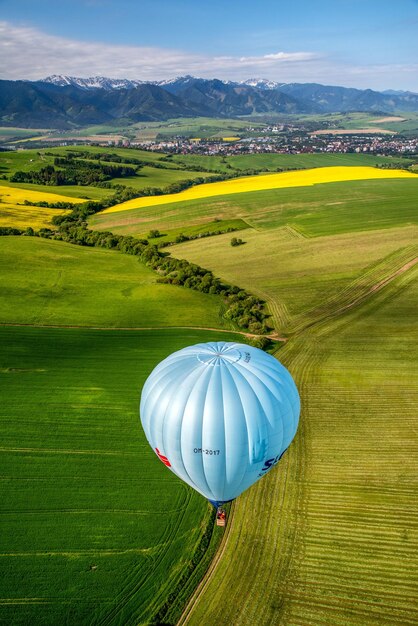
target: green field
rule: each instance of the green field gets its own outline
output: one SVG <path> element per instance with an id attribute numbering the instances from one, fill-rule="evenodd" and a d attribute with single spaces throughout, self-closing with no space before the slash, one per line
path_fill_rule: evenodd
<path id="1" fill-rule="evenodd" d="M 0 185 L 14 186 L 20 188 L 95 200 L 107 198 L 113 194 L 114 190 L 95 186 L 67 185 L 56 186 L 25 183 L 10 183 L 9 178 L 17 171 L 29 172 L 38 171 L 48 165 L 53 165 L 55 156 L 64 156 L 69 152 L 84 152 L 88 154 L 102 154 L 111 152 L 119 156 L 141 160 L 149 164 L 141 168 L 136 176 L 123 178 L 113 178 L 109 182 L 114 185 L 124 185 L 139 191 L 148 187 L 164 188 L 173 183 L 205 177 L 211 175 L 204 172 L 189 171 L 180 164 L 169 162 L 162 162 L 163 168 L 152 165 L 161 161 L 166 155 L 132 149 L 119 149 L 77 146 L 72 148 L 56 148 L 37 150 L 28 150 L 0 152 L 0 180 Z M 135 163 L 131 166 L 136 167 Z"/>
<path id="2" fill-rule="evenodd" d="M 227 235 L 181 244 L 170 249 L 174 255 L 207 266 L 223 278 L 250 289 L 268 299 L 278 330 L 291 338 L 276 354 L 292 372 L 301 392 L 303 410 L 299 434 L 279 468 L 237 500 L 226 544 L 200 595 L 195 597 L 180 623 L 194 624 L 222 622 L 244 625 L 278 624 L 407 625 L 417 623 L 418 613 L 416 602 L 418 576 L 415 558 L 418 542 L 418 513 L 416 503 L 416 407 L 417 354 L 414 327 L 418 302 L 417 283 L 418 255 L 415 201 L 418 184 L 393 186 L 393 180 L 318 186 L 305 194 L 302 190 L 280 190 L 276 195 L 248 194 L 240 205 L 241 215 L 255 227 L 240 233 L 247 244 L 232 249 Z M 235 195 L 229 208 L 237 215 L 239 199 Z"/>
<path id="3" fill-rule="evenodd" d="M 418 621 L 418 569 L 416 563 L 418 544 L 416 402 L 418 361 L 416 331 L 418 255 L 417 216 L 418 179 L 384 179 L 332 183 L 223 196 L 94 216 L 89 220 L 94 228 L 139 235 L 158 228 L 165 235 L 154 242 L 233 223 L 245 228 L 238 233 L 246 244 L 232 248 L 231 233 L 198 239 L 168 248 L 169 253 L 211 269 L 215 275 L 266 299 L 277 331 L 288 341 L 274 352 L 293 374 L 301 394 L 302 412 L 298 435 L 279 466 L 234 502 L 222 545 L 179 622 L 182 605 L 201 578 L 206 562 L 185 581 L 210 517 L 205 502 L 172 477 L 146 446 L 137 420 L 139 391 L 148 372 L 162 357 L 181 346 L 218 337 L 210 328 L 226 328 L 220 298 L 156 283 L 157 276 L 131 256 L 29 237 L 0 237 L 1 300 L 0 309 L 0 383 L 2 387 L 2 522 L 2 582 L 0 586 L 0 624 L 147 624 L 166 601 L 169 609 L 157 623 L 203 625 L 215 623 L 237 626 L 414 626 Z M 218 532 L 205 556 L 211 557 L 222 534 Z M 76 328 L 11 327 L 12 323 Z M 252 161 L 256 170 L 265 157 Z"/>
<path id="4" fill-rule="evenodd" d="M 5 624 L 130 624 L 147 623 L 188 570 L 210 517 L 210 507 L 205 500 L 167 471 L 148 446 L 139 422 L 138 408 L 141 385 L 154 366 L 168 354 L 186 345 L 219 338 L 216 333 L 189 330 L 119 331 L 0 327 L 0 364 L 2 444 L 0 449 L 2 493 L 0 571 L 0 623 Z"/>
<path id="5" fill-rule="evenodd" d="M 313 130 L 322 128 L 338 129 L 366 129 L 381 128 L 408 136 L 414 137 L 418 135 L 418 114 L 415 112 L 400 111 L 388 114 L 380 113 L 355 112 L 293 115 L 277 114 L 273 116 L 261 116 L 264 121 L 269 123 L 273 120 L 287 124 L 304 125 Z M 385 120 L 389 117 L 397 117 L 401 119 L 391 121 Z M 260 120 L 260 116 L 256 118 Z"/>
<path id="6" fill-rule="evenodd" d="M 235 119 L 198 118 L 178 118 L 161 122 L 140 122 L 133 125 L 130 130 L 136 129 L 136 138 L 142 140 L 160 138 L 170 138 L 180 136 L 201 138 L 220 137 L 234 135 L 243 131 L 249 126 L 248 122 Z M 251 126 L 262 127 L 263 124 L 252 123 Z"/>
<path id="7" fill-rule="evenodd" d="M 186 180 L 193 180 L 197 178 L 205 178 L 211 175 L 204 172 L 187 171 L 189 170 L 169 168 L 165 169 L 154 168 L 150 166 L 144 166 L 140 171 L 138 175 L 129 179 L 123 178 L 116 178 L 112 179 L 112 184 L 122 184 L 140 190 L 152 186 L 164 188 L 173 183 Z"/>
<path id="8" fill-rule="evenodd" d="M 418 114 L 411 112 L 400 112 L 399 114 L 387 115 L 358 113 L 352 112 L 353 113 L 335 114 L 329 115 L 327 118 L 335 128 L 354 129 L 371 128 L 376 127 L 402 134 L 408 136 L 416 136 L 418 133 Z M 395 120 L 385 119 L 397 116 L 399 119 Z"/>
<path id="9" fill-rule="evenodd" d="M 282 625 L 321 624 L 352 626 L 411 626 L 418 621 L 416 556 L 418 545 L 418 522 L 416 492 L 416 388 L 418 356 L 416 346 L 411 344 L 418 303 L 417 272 L 410 271 L 347 315 L 332 318 L 292 340 L 277 355 L 290 369 L 300 389 L 303 407 L 301 425 L 295 441 L 279 466 L 236 501 L 227 543 L 214 571 L 203 591 L 180 624 L 225 623 L 248 625 L 278 624 Z"/>
<path id="10" fill-rule="evenodd" d="M 124 328 L 182 326 L 227 327 L 228 322 L 221 317 L 221 299 L 184 288 L 156 283 L 157 274 L 140 263 L 137 258 L 120 253 L 97 248 L 84 248 L 61 242 L 30 237 L 0 237 L 0 269 L 1 279 L 0 322 L 42 325 L 99 326 L 105 327 Z"/>
<path id="11" fill-rule="evenodd" d="M 154 206 L 113 213 L 97 214 L 90 219 L 90 224 L 96 229 L 110 230 L 122 234 L 137 234 L 145 232 L 151 228 L 165 229 L 182 228 L 206 223 L 214 219 L 241 219 L 256 230 L 266 230 L 289 225 L 306 236 L 319 236 L 403 225 L 417 224 L 416 200 L 418 187 L 418 180 L 390 180 L 366 181 L 319 184 L 312 187 L 288 188 L 215 197 L 172 204 Z"/>
<path id="12" fill-rule="evenodd" d="M 167 601 L 168 595 L 183 581 L 176 596 L 178 604 L 170 602 L 171 614 L 177 614 L 190 590 L 183 579 L 189 575 L 192 561 L 200 577 L 196 559 L 204 530 L 211 528 L 211 510 L 204 500 L 166 471 L 146 444 L 139 422 L 138 407 L 141 385 L 154 366 L 169 353 L 186 345 L 221 338 L 232 341 L 238 336 L 196 329 L 192 326 L 223 327 L 220 299 L 182 288 L 156 284 L 156 274 L 139 263 L 136 258 L 108 250 L 77 247 L 63 242 L 26 237 L 0 237 L 0 255 L 2 303 L 0 308 L 1 464 L 0 478 L 3 484 L 1 516 L 1 549 L 0 622 L 10 624 L 102 623 L 117 624 L 147 623 Z M 84 326 L 109 327 L 109 330 L 80 328 Z M 221 536 L 215 534 L 212 543 L 214 549 Z M 182 326 L 187 328 L 164 329 L 168 326 Z"/>
<path id="13" fill-rule="evenodd" d="M 398 163 L 408 165 L 413 160 L 399 157 L 385 157 L 362 154 L 271 154 L 247 154 L 222 157 L 217 157 L 194 155 L 174 155 L 172 161 L 185 165 L 191 163 L 204 168 L 221 170 L 227 172 L 233 170 L 262 170 L 275 171 L 279 169 L 301 169 L 317 167 L 338 166 L 371 166 Z"/>
<path id="14" fill-rule="evenodd" d="M 0 141 L 9 142 L 13 140 L 19 140 L 26 139 L 32 137 L 36 137 L 43 134 L 48 131 L 44 129 L 31 129 L 15 127 L 0 127 Z"/>

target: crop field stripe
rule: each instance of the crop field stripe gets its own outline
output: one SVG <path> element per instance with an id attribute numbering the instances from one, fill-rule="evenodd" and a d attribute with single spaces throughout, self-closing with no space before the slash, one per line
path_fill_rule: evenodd
<path id="1" fill-rule="evenodd" d="M 338 346 L 337 358 L 347 362 L 347 340 L 359 324 L 364 324 L 368 333 L 367 311 L 374 310 L 376 301 L 390 307 L 394 306 L 384 290 L 375 292 L 361 307 L 318 329 L 308 330 L 279 350 L 280 360 L 289 366 L 295 376 L 304 401 L 301 428 L 288 454 L 288 461 L 299 459 L 306 473 L 304 477 L 292 468 L 290 483 L 301 488 L 293 495 L 288 491 L 285 499 L 296 517 L 292 521 L 282 509 L 281 520 L 287 531 L 282 549 L 291 551 L 287 570 L 279 569 L 278 558 L 273 569 L 266 553 L 278 531 L 271 529 L 264 545 L 263 536 L 264 516 L 272 514 L 268 499 L 259 497 L 268 483 L 270 494 L 274 494 L 273 480 L 281 476 L 281 466 L 237 501 L 234 523 L 243 515 L 242 536 L 238 549 L 233 537 L 206 593 L 198 601 L 187 623 L 194 624 L 223 620 L 234 625 L 267 624 L 316 624 L 372 625 L 416 624 L 418 609 L 416 604 L 417 580 L 415 557 L 418 544 L 415 534 L 411 534 L 408 543 L 401 543 L 400 534 L 418 529 L 418 513 L 410 505 L 416 501 L 412 459 L 406 464 L 403 445 L 412 453 L 417 452 L 417 441 L 396 438 L 396 422 L 382 424 L 380 412 L 387 413 L 391 405 L 389 393 L 399 395 L 398 384 L 384 379 L 383 398 L 377 398 L 375 407 L 368 405 L 367 426 L 371 446 L 379 445 L 379 452 L 370 449 L 364 431 L 354 428 L 363 410 L 342 396 L 337 385 L 335 398 L 327 387 L 324 370 L 335 371 L 335 364 L 328 364 L 327 343 Z M 403 416 L 402 427 L 414 431 L 414 403 Z M 398 276 L 388 287 L 393 293 L 402 294 L 402 276 Z M 389 475 L 379 474 L 380 454 L 390 454 L 386 465 Z M 348 395 L 361 397 L 362 391 L 351 384 L 346 391 Z M 343 434 L 335 462 L 335 431 Z M 329 439 L 319 436 L 323 422 L 333 435 Z M 410 471 L 399 485 L 397 475 L 407 464 Z M 345 427 L 338 406 L 351 418 Z M 352 368 L 362 358 L 358 352 L 355 360 L 349 363 Z M 366 458 L 372 475 L 364 475 Z M 319 412 L 325 400 L 331 410 Z M 259 538 L 256 553 L 250 546 Z M 402 301 L 413 308 L 405 294 Z M 371 356 L 377 374 L 379 366 Z M 360 463 L 357 474 L 354 458 Z M 363 333 L 358 341 L 363 343 L 366 338 Z M 352 435 L 343 438 L 347 428 Z M 234 557 L 239 552 L 240 562 Z"/>
<path id="2" fill-rule="evenodd" d="M 299 332 L 303 329 L 340 314 L 343 314 L 346 310 L 359 305 L 364 300 L 387 285 L 401 274 L 411 269 L 418 261 L 418 246 L 411 245 L 397 251 L 365 271 L 354 281 L 315 310 L 308 311 L 302 315 L 302 321 L 295 319 L 289 329 L 293 332 Z"/>
<path id="3" fill-rule="evenodd" d="M 210 509 L 203 499 L 171 475 L 155 458 L 144 438 L 138 422 L 138 403 L 141 384 L 154 365 L 172 351 L 188 344 L 219 337 L 218 332 L 176 329 L 151 331 L 101 332 L 92 330 L 2 326 L 0 330 L 2 403 L 0 410 L 2 429 L 1 467 L 2 503 L 0 518 L 2 530 L 0 622 L 56 624 L 69 619 L 78 624 L 148 623 L 159 606 L 166 601 L 171 589 L 187 571 L 204 529 L 210 520 Z M 226 340 L 236 340 L 237 334 L 225 335 Z"/>
<path id="4" fill-rule="evenodd" d="M 104 210 L 102 214 L 114 213 L 139 208 L 205 198 L 281 188 L 300 187 L 343 181 L 402 178 L 418 179 L 416 174 L 402 170 L 380 169 L 369 167 L 349 167 L 339 166 L 310 169 L 301 171 L 259 175 L 233 179 L 215 183 L 208 183 L 187 189 L 177 194 L 169 194 L 161 196 L 146 197 L 127 201 Z"/>
<path id="5" fill-rule="evenodd" d="M 21 327 L 55 329 L 78 329 L 108 331 L 123 331 L 127 332 L 132 331 L 137 331 L 160 330 L 162 327 L 147 326 L 149 327 L 131 327 L 127 328 L 103 327 L 81 326 L 59 325 L 35 324 L 22 324 L 0 323 L 0 327 Z M 229 335 L 239 335 L 246 338 L 257 338 L 261 335 L 244 331 L 223 329 L 214 327 L 192 326 L 166 326 L 163 328 L 170 330 L 175 330 L 177 329 L 183 331 L 193 330 L 214 332 L 219 333 L 226 333 Z M 277 336 L 275 333 L 266 335 L 273 341 L 278 342 L 284 342 L 288 339 Z M 2 371 L 0 368 L 0 373 L 7 373 L 7 369 Z M 91 455 L 96 452 L 90 451 Z M 0 451 L 5 449 L 0 447 Z M 19 371 L 25 371 L 23 368 Z M 104 451 L 100 454 L 106 454 Z"/>
<path id="6" fill-rule="evenodd" d="M 199 599 L 205 592 L 215 572 L 220 560 L 224 554 L 230 536 L 234 527 L 234 511 L 236 503 L 233 501 L 228 516 L 227 524 L 223 532 L 223 538 L 203 578 L 197 587 L 186 606 L 176 626 L 181 626 L 188 623 L 188 619 Z"/>
<path id="7" fill-rule="evenodd" d="M 38 202 L 45 201 L 52 204 L 59 202 L 70 202 L 76 204 L 86 202 L 86 199 L 70 197 L 64 195 L 60 195 L 44 191 L 36 191 L 23 188 L 5 186 L 1 185 L 0 188 L 0 195 L 1 203 L 17 205 L 27 200 L 31 202 Z"/>

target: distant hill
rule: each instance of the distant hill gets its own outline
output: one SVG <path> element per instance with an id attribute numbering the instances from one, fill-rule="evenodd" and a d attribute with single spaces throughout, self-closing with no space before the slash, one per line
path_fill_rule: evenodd
<path id="1" fill-rule="evenodd" d="M 223 85 L 222 91 L 238 90 L 246 87 L 254 89 L 258 94 L 262 93 L 262 102 L 269 102 L 277 112 L 285 112 L 285 108 L 292 109 L 297 113 L 315 112 L 322 113 L 359 111 L 370 112 L 418 111 L 418 95 L 411 92 L 398 92 L 390 90 L 383 92 L 379 92 L 368 89 L 364 90 L 335 86 L 327 86 L 315 83 L 280 83 L 263 79 L 254 78 L 239 82 L 200 79 L 189 76 L 186 76 L 158 83 L 172 93 L 183 96 L 194 97 L 197 90 L 210 94 L 212 87 L 214 83 Z M 276 102 L 271 98 L 271 94 L 277 92 L 289 96 L 291 100 L 280 100 Z M 258 110 L 260 104 L 256 100 L 255 106 Z"/>
<path id="2" fill-rule="evenodd" d="M 79 87 L 83 89 L 102 88 L 107 90 L 116 89 L 128 89 L 137 87 L 139 85 L 147 84 L 147 81 L 124 79 L 114 79 L 98 76 L 87 78 L 83 78 L 61 75 L 52 75 L 41 81 L 58 86 L 72 86 Z"/>
<path id="3" fill-rule="evenodd" d="M 410 92 L 380 92 L 312 83 L 300 84 L 284 84 L 257 78 L 239 82 L 195 78 L 191 76 L 178 77 L 170 80 L 148 82 L 100 77 L 84 78 L 53 75 L 41 81 L 0 81 L 0 126 L 10 126 L 69 129 L 94 124 L 110 123 L 122 119 L 129 123 L 141 121 L 156 121 L 179 117 L 233 117 L 256 114 L 283 113 L 292 114 L 360 111 L 389 113 L 405 111 L 418 111 L 418 95 Z"/>
<path id="4" fill-rule="evenodd" d="M 311 113 L 320 111 L 316 104 L 306 103 L 300 99 L 272 89 L 261 89 L 244 84 L 227 82 L 215 79 L 210 80 L 186 77 L 160 84 L 164 89 L 179 97 L 185 102 L 192 103 L 198 106 L 204 106 L 210 108 L 212 115 L 232 117 L 243 115 L 251 115 L 257 113 Z"/>
<path id="5" fill-rule="evenodd" d="M 370 89 L 363 90 L 334 86 L 326 86 L 314 83 L 296 84 L 284 84 L 277 87 L 280 92 L 298 99 L 302 99 L 316 105 L 325 113 L 359 111 L 371 112 L 376 111 L 388 112 L 401 111 L 418 111 L 418 95 L 406 92 L 401 94 L 376 92 Z"/>
<path id="6" fill-rule="evenodd" d="M 158 86 L 150 84 L 139 85 L 131 88 L 107 89 L 95 87 L 85 88 L 72 85 L 60 86 L 47 82 L 11 81 L 0 81 L 0 126 L 14 126 L 67 129 L 94 124 L 101 124 L 123 119 L 133 123 L 139 121 L 155 121 L 184 116 L 212 115 L 211 110 L 203 105 L 197 107 L 192 103 L 187 103 Z"/>

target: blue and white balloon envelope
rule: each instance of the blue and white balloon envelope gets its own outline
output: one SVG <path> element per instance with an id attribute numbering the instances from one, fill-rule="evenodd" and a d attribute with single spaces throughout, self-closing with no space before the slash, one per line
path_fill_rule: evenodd
<path id="1" fill-rule="evenodd" d="M 140 406 L 141 422 L 149 443 L 162 462 L 181 479 L 217 506 L 222 503 L 234 499 L 269 471 L 279 460 L 290 444 L 296 433 L 300 411 L 300 400 L 296 386 L 289 372 L 277 359 L 259 349 L 244 344 L 225 342 L 209 342 L 195 345 L 179 350 L 165 359 L 152 371 L 143 388 Z"/>

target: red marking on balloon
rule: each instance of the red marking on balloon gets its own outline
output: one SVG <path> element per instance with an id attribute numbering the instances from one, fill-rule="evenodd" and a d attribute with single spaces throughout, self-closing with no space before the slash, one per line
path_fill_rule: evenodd
<path id="1" fill-rule="evenodd" d="M 167 467 L 171 467 L 171 464 L 166 456 L 162 455 L 162 454 L 157 447 L 155 450 L 156 450 L 157 455 L 159 458 Z"/>

